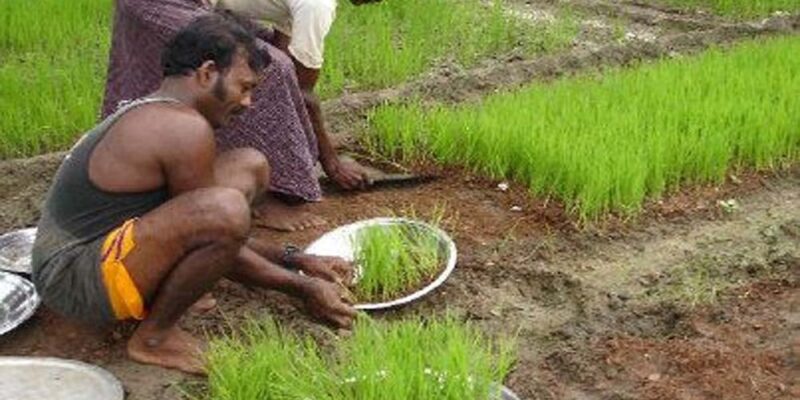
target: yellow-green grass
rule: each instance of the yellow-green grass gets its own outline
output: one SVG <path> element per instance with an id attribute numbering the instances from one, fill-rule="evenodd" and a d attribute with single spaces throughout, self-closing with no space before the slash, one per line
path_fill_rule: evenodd
<path id="1" fill-rule="evenodd" d="M 691 7 L 702 7 L 707 8 L 721 14 L 742 17 L 750 17 L 763 16 L 777 11 L 781 11 L 793 13 L 800 10 L 800 0 L 668 0 L 672 5 Z"/>
<path id="2" fill-rule="evenodd" d="M 58 0 L 3 0 L 0 4 L 0 114 L 0 159 L 32 155 L 69 146 L 75 136 L 92 125 L 97 120 L 106 70 L 107 54 L 110 39 L 109 34 L 111 0 L 72 0 L 68 3 Z"/>
<path id="3" fill-rule="evenodd" d="M 439 270 L 442 265 L 439 255 L 440 244 L 437 236 L 426 230 L 409 225 L 392 224 L 365 227 L 357 233 L 355 248 L 355 260 L 362 270 L 362 274 L 354 290 L 359 302 L 392 300 L 421 284 Z"/>
<path id="4" fill-rule="evenodd" d="M 212 342 L 209 359 L 209 400 L 291 399 L 342 400 L 487 400 L 496 388 L 495 383 L 502 383 L 514 361 L 513 342 L 505 339 L 491 340 L 470 325 L 461 323 L 451 317 L 426 321 L 416 318 L 393 322 L 381 322 L 360 317 L 351 336 L 334 342 L 334 349 L 323 350 L 311 337 L 294 334 L 270 321 L 250 324 L 242 334 Z"/>
<path id="5" fill-rule="evenodd" d="M 800 36 L 745 42 L 729 50 L 715 49 L 696 57 L 665 61 L 635 69 L 608 71 L 604 74 L 561 79 L 555 82 L 534 84 L 517 92 L 492 95 L 477 104 L 450 106 L 420 104 L 385 106 L 369 117 L 375 132 L 365 138 L 365 144 L 377 152 L 407 160 L 429 159 L 451 165 L 462 165 L 495 178 L 512 178 L 527 185 L 534 194 L 561 199 L 568 210 L 588 220 L 610 211 L 634 215 L 648 196 L 656 197 L 683 184 L 723 182 L 728 171 L 739 168 L 763 170 L 777 168 L 797 162 L 800 152 Z"/>
<path id="6" fill-rule="evenodd" d="M 97 122 L 103 93 L 110 40 L 113 0 L 72 0 L 68 3 L 58 0 L 3 0 L 0 4 L 0 113 L 0 158 L 22 157 L 67 148 L 78 136 Z M 326 43 L 326 61 L 318 90 L 326 99 L 340 94 L 344 87 L 357 90 L 383 87 L 398 83 L 420 74 L 442 60 L 447 59 L 469 65 L 486 56 L 503 53 L 515 48 L 531 52 L 551 49 L 568 43 L 577 32 L 577 24 L 568 17 L 551 24 L 525 25 L 502 15 L 499 5 L 487 6 L 480 0 L 387 0 L 379 4 L 355 7 L 346 1 L 339 2 L 338 17 Z"/>
<path id="7" fill-rule="evenodd" d="M 560 15 L 557 21 L 532 23 L 512 17 L 504 10 L 505 0 L 385 0 L 379 3 L 355 7 L 347 1 L 339 1 L 337 19 L 326 42 L 326 59 L 322 74 L 320 93 L 324 98 L 340 94 L 344 88 L 357 89 L 387 87 L 424 72 L 439 62 L 446 61 L 468 66 L 485 57 L 504 53 L 517 49 L 529 54 L 554 49 L 569 44 L 579 31 L 575 19 L 566 14 Z"/>

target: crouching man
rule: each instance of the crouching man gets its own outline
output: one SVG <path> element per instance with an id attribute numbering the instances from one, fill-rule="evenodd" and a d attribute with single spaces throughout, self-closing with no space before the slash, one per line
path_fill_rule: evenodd
<path id="1" fill-rule="evenodd" d="M 126 347 L 132 360 L 195 373 L 203 373 L 202 342 L 176 326 L 179 318 L 223 277 L 260 287 L 280 290 L 303 299 L 312 314 L 342 327 L 350 326 L 355 313 L 340 282 L 353 271 L 342 259 L 313 257 L 249 239 L 251 220 L 250 202 L 269 186 L 270 169 L 265 158 L 257 151 L 245 148 L 217 155 L 214 131 L 251 105 L 251 92 L 257 83 L 259 69 L 271 62 L 256 50 L 253 36 L 230 16 L 209 15 L 198 18 L 174 37 L 162 54 L 163 81 L 159 89 L 149 96 L 127 104 L 82 137 L 61 165 L 46 199 L 33 252 L 34 281 L 47 306 L 66 317 L 96 325 L 108 325 L 118 320 L 135 319 L 140 321 Z M 284 267 L 301 270 L 306 274 L 298 274 Z"/>

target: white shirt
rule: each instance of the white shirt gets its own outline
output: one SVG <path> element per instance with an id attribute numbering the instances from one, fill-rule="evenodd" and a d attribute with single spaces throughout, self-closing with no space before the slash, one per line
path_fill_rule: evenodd
<path id="1" fill-rule="evenodd" d="M 290 37 L 288 48 L 291 55 L 304 66 L 311 69 L 319 69 L 323 66 L 324 40 L 335 18 L 336 0 L 216 0 L 216 4 L 251 19 L 269 24 L 276 30 Z"/>

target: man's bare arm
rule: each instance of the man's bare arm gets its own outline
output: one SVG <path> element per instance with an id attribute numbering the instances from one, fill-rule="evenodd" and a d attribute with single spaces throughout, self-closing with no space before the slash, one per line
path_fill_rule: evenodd
<path id="1" fill-rule="evenodd" d="M 160 152 L 160 163 L 165 176 L 166 184 L 171 196 L 176 196 L 189 191 L 214 186 L 214 162 L 216 155 L 216 148 L 213 127 L 199 114 L 186 112 L 164 121 L 161 127 L 164 142 L 159 146 Z"/>
<path id="2" fill-rule="evenodd" d="M 265 241 L 250 238 L 247 243 L 247 247 L 274 264 L 283 265 L 289 268 L 299 270 L 307 275 L 324 279 L 328 281 L 343 284 L 347 286 L 352 282 L 354 274 L 354 269 L 352 264 L 338 257 L 329 257 L 315 256 L 299 252 L 291 254 L 286 254 L 285 248 Z"/>
<path id="3" fill-rule="evenodd" d="M 350 293 L 344 286 L 333 284 L 322 279 L 294 273 L 279 267 L 255 252 L 249 246 L 243 246 L 238 256 L 239 266 L 232 271 L 228 278 L 247 284 L 253 284 L 262 288 L 278 290 L 304 300 L 310 312 L 317 317 L 331 321 L 343 328 L 349 328 L 355 315 L 355 310 L 349 306 L 353 301 Z"/>

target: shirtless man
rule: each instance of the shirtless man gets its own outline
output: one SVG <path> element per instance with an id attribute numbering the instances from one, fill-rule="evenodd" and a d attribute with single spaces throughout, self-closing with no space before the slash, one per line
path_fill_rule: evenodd
<path id="1" fill-rule="evenodd" d="M 149 96 L 126 105 L 89 132 L 76 144 L 59 170 L 44 206 L 33 254 L 33 278 L 45 304 L 66 317 L 102 326 L 121 320 L 134 319 L 141 321 L 127 344 L 127 353 L 133 360 L 194 373 L 203 373 L 202 343 L 176 326 L 179 318 L 223 277 L 260 287 L 280 290 L 304 300 L 311 314 L 341 327 L 349 327 L 355 314 L 341 282 L 352 273 L 352 266 L 340 259 L 312 256 L 248 239 L 251 222 L 250 202 L 269 186 L 270 168 L 261 152 L 245 148 L 216 156 L 214 130 L 251 105 L 251 91 L 257 83 L 257 70 L 270 61 L 256 51 L 253 36 L 229 17 L 209 15 L 198 18 L 171 39 L 162 56 L 164 79 L 159 89 Z"/>

